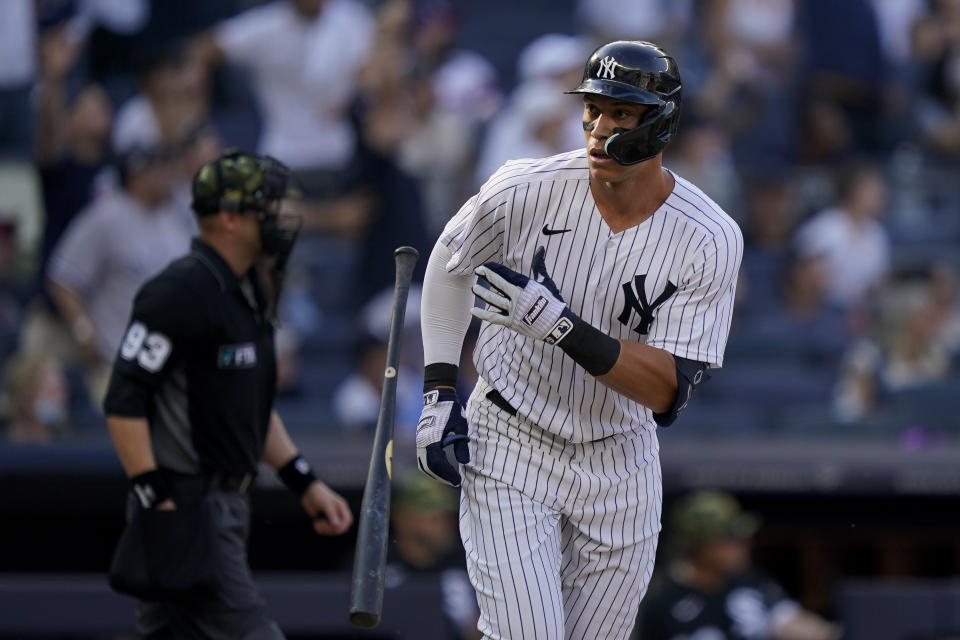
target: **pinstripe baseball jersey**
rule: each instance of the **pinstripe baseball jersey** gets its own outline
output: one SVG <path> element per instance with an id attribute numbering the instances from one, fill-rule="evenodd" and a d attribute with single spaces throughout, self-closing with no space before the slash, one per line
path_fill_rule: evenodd
<path id="1" fill-rule="evenodd" d="M 546 158 L 510 161 L 497 171 L 449 222 L 439 240 L 454 254 L 446 266 L 449 272 L 464 275 L 490 260 L 532 277 L 531 260 L 539 247 L 546 247 L 546 266 L 568 306 L 584 320 L 614 338 L 644 343 L 682 357 L 721 367 L 731 319 L 737 275 L 743 250 L 742 236 L 735 222 L 697 187 L 675 174 L 675 188 L 659 209 L 642 223 L 615 234 L 605 223 L 591 195 L 586 151 L 582 149 Z M 473 358 L 478 371 L 524 418 L 574 443 L 596 440 L 620 433 L 656 429 L 651 410 L 601 384 L 558 348 L 494 324 L 483 323 Z M 643 438 L 648 449 L 657 447 L 655 438 Z"/>

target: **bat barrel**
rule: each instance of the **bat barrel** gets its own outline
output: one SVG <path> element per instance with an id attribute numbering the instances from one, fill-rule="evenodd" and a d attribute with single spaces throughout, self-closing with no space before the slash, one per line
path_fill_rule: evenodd
<path id="1" fill-rule="evenodd" d="M 419 256 L 415 248 L 404 246 L 395 250 L 396 279 L 382 395 L 370 464 L 362 502 L 350 596 L 350 622 L 356 626 L 366 628 L 376 626 L 379 622 L 382 608 L 384 573 L 389 525 L 393 430 L 394 426 L 399 347 L 413 269 Z"/>

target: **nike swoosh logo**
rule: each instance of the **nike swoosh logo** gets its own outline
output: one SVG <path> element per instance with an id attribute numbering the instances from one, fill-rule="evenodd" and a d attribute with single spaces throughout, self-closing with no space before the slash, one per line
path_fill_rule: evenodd
<path id="1" fill-rule="evenodd" d="M 571 229 L 549 229 L 547 225 L 544 225 L 542 232 L 543 234 L 548 236 L 552 235 L 565 233 L 571 231 Z"/>

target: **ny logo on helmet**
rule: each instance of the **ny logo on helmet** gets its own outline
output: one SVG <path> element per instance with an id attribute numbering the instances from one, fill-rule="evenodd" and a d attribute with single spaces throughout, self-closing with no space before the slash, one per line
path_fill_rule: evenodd
<path id="1" fill-rule="evenodd" d="M 618 64 L 614 57 L 608 55 L 604 58 L 600 60 L 600 64 L 597 73 L 597 77 L 603 79 L 615 79 L 615 69 Z"/>

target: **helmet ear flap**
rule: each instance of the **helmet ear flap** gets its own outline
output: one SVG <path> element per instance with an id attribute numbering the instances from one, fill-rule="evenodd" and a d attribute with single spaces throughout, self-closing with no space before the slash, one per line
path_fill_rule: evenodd
<path id="1" fill-rule="evenodd" d="M 645 161 L 658 155 L 672 139 L 675 132 L 679 115 L 677 103 L 673 102 L 664 102 L 648 112 L 634 129 L 619 129 L 606 140 L 604 151 L 620 165 L 630 165 Z"/>

